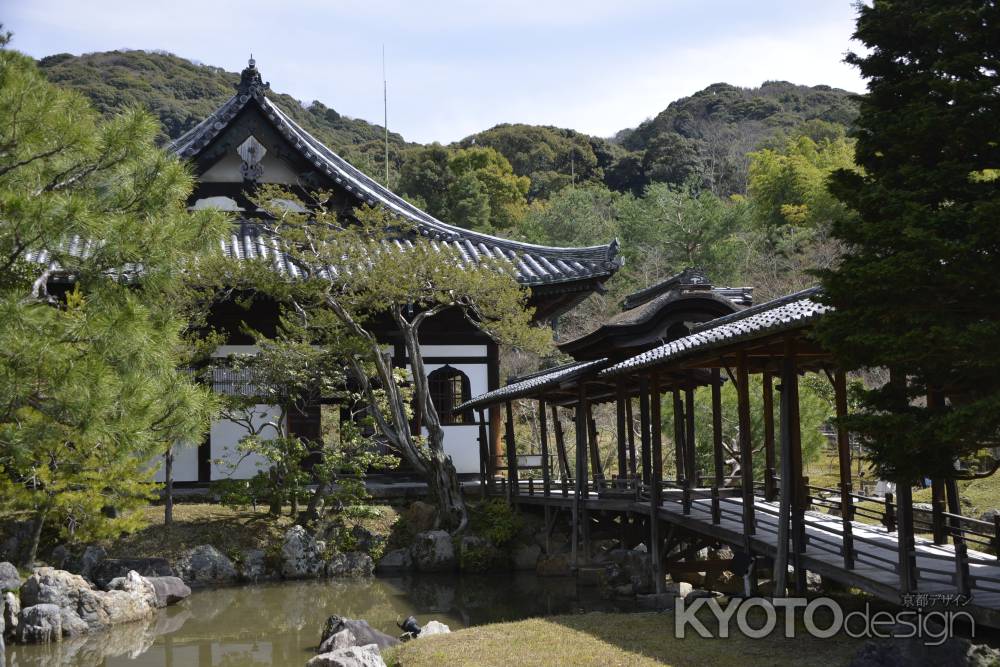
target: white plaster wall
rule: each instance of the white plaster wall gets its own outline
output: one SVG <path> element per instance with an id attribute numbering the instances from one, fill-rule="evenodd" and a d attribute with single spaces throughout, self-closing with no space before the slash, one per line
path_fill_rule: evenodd
<path id="1" fill-rule="evenodd" d="M 252 477 L 258 472 L 268 467 L 266 459 L 256 454 L 250 454 L 241 459 L 243 455 L 238 448 L 238 443 L 249 434 L 244 427 L 229 420 L 218 420 L 212 423 L 210 434 L 211 446 L 211 479 L 215 480 L 230 477 L 236 479 L 246 479 Z M 253 422 L 255 429 L 267 421 L 276 419 L 280 411 L 276 406 L 258 405 L 254 409 Z M 267 439 L 275 437 L 278 433 L 272 428 L 268 427 L 262 432 L 261 437 Z"/>
<path id="2" fill-rule="evenodd" d="M 177 444 L 174 449 L 173 478 L 175 482 L 191 482 L 198 481 L 198 444 Z M 163 456 L 151 460 L 150 464 L 157 467 L 154 479 L 158 482 L 166 482 L 163 464 Z"/>
<path id="3" fill-rule="evenodd" d="M 425 357 L 486 357 L 488 353 L 487 345 L 420 345 L 421 354 Z"/>
<path id="4" fill-rule="evenodd" d="M 458 472 L 479 474 L 479 460 L 478 425 L 460 425 L 443 425 L 445 450 L 451 457 Z M 471 398 L 488 391 L 488 365 L 477 363 L 451 363 L 450 366 L 465 373 L 469 379 Z M 428 364 L 425 368 L 427 375 L 446 364 Z M 451 355 L 457 355 L 454 349 L 461 346 L 448 346 Z M 481 347 L 485 350 L 485 346 L 464 346 L 468 347 Z"/>

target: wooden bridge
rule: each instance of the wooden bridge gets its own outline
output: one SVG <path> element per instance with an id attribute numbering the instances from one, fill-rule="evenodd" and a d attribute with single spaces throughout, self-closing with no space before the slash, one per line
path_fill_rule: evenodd
<path id="1" fill-rule="evenodd" d="M 789 589 L 805 595 L 807 571 L 894 603 L 929 609 L 927 604 L 957 603 L 980 624 L 1000 628 L 1000 519 L 989 522 L 960 515 L 956 480 L 933 480 L 931 511 L 914 512 L 911 487 L 899 484 L 898 493 L 875 497 L 856 493 L 852 487 L 849 434 L 841 428 L 836 435 L 840 481 L 836 489 L 813 486 L 803 474 L 798 404 L 798 376 L 805 371 L 822 373 L 831 381 L 838 417 L 847 414 L 846 375 L 809 336 L 812 324 L 826 309 L 807 291 L 709 322 L 687 336 L 627 359 L 586 360 L 533 375 L 465 403 L 460 409 L 478 409 L 480 417 L 481 486 L 485 493 L 503 496 L 518 505 L 539 505 L 571 516 L 573 565 L 584 566 L 590 554 L 591 529 L 601 520 L 624 531 L 639 522 L 649 549 L 658 590 L 662 590 L 667 569 L 686 565 L 668 562 L 668 554 L 681 536 L 703 544 L 724 543 L 770 567 L 774 596 L 785 595 Z M 724 475 L 721 393 L 722 371 L 737 389 L 739 429 L 739 474 L 734 480 Z M 517 453 L 512 400 L 536 399 L 541 454 L 535 462 Z M 711 387 L 713 471 L 699 471 L 695 445 L 695 388 Z M 592 405 L 615 402 L 617 472 L 603 470 Z M 751 429 L 750 374 L 761 374 L 763 417 L 763 466 L 754 467 Z M 664 457 L 662 404 L 673 402 L 673 457 Z M 485 408 L 506 407 L 502 452 L 498 433 L 489 433 Z M 575 451 L 569 450 L 563 430 L 562 410 L 572 414 Z M 664 477 L 664 461 L 672 458 L 673 480 Z M 749 568 L 752 588 L 762 567 Z M 555 452 L 551 451 L 549 423 L 553 426 Z M 704 562 L 686 567 L 702 571 Z"/>

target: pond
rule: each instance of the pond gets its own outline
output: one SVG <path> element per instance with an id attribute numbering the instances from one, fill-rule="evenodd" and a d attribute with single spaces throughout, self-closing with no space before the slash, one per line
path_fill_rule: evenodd
<path id="1" fill-rule="evenodd" d="M 52 665 L 156 667 L 226 667 L 266 665 L 300 667 L 315 653 L 325 619 L 332 614 L 366 620 L 375 628 L 398 636 L 396 623 L 412 613 L 421 624 L 437 619 L 455 629 L 491 622 L 580 611 L 617 610 L 616 602 L 600 599 L 596 589 L 577 588 L 574 578 L 548 579 L 529 574 L 486 575 L 425 575 L 364 580 L 334 580 L 272 583 L 241 587 L 198 591 L 181 604 L 160 611 L 148 621 L 119 626 L 99 634 L 45 646 L 8 645 L 6 667 L 48 666 Z"/>

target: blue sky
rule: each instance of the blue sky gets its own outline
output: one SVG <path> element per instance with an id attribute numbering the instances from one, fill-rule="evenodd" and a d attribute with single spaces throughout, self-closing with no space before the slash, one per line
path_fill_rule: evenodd
<path id="1" fill-rule="evenodd" d="M 382 122 L 381 48 L 385 45 L 389 94 L 389 127 L 409 140 L 450 142 L 502 122 L 550 124 L 604 136 L 634 125 L 662 110 L 669 102 L 719 81 L 751 87 L 773 78 L 811 85 L 822 83 L 860 92 L 865 88 L 856 71 L 841 60 L 853 47 L 854 0 L 579 0 L 560 2 L 541 0 L 496 0 L 492 2 L 396 0 L 245 0 L 238 2 L 167 0 L 0 0 L 0 19 L 15 35 L 13 47 L 37 57 L 63 52 L 78 53 L 126 48 L 165 51 L 232 71 L 242 70 L 251 49 L 271 86 L 305 101 L 317 99 L 347 115 Z"/>

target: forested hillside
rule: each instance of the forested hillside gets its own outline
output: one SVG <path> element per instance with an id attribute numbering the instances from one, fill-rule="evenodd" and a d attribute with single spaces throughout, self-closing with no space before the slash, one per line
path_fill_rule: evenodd
<path id="1" fill-rule="evenodd" d="M 611 138 L 594 137 L 570 129 L 520 124 L 500 124 L 447 146 L 410 143 L 390 132 L 390 186 L 435 216 L 455 224 L 544 244 L 590 245 L 618 238 L 627 263 L 606 294 L 596 296 L 560 325 L 561 335 L 570 336 L 614 311 L 621 295 L 690 266 L 702 265 L 716 282 L 754 286 L 760 300 L 815 282 L 810 270 L 831 266 L 840 249 L 829 237 L 830 224 L 850 213 L 825 190 L 826 177 L 837 168 L 854 168 L 854 142 L 846 133 L 857 112 L 850 94 L 825 86 L 806 87 L 784 82 L 768 82 L 752 90 L 719 83 L 676 101 L 650 119 Z M 61 54 L 41 59 L 41 69 L 51 81 L 84 93 L 104 115 L 135 104 L 149 108 L 163 123 L 161 142 L 177 136 L 208 115 L 231 95 L 240 75 L 161 52 L 119 51 L 76 56 Z M 383 179 L 383 127 L 347 117 L 320 102 L 304 103 L 273 90 L 272 97 L 311 133 L 376 178 Z"/>
<path id="2" fill-rule="evenodd" d="M 38 64 L 48 79 L 60 85 L 75 89 L 87 96 L 98 111 L 105 114 L 133 105 L 145 107 L 160 118 L 163 127 L 162 142 L 177 137 L 210 114 L 233 94 L 240 75 L 216 67 L 198 64 L 168 53 L 128 50 L 85 54 L 81 56 L 59 54 L 42 58 Z M 328 145 L 364 166 L 370 151 L 382 157 L 384 149 L 384 130 L 382 126 L 343 116 L 318 101 L 305 104 L 274 89 L 272 96 L 298 123 Z M 405 144 L 400 134 L 389 132 L 390 150 L 395 155 Z"/>

